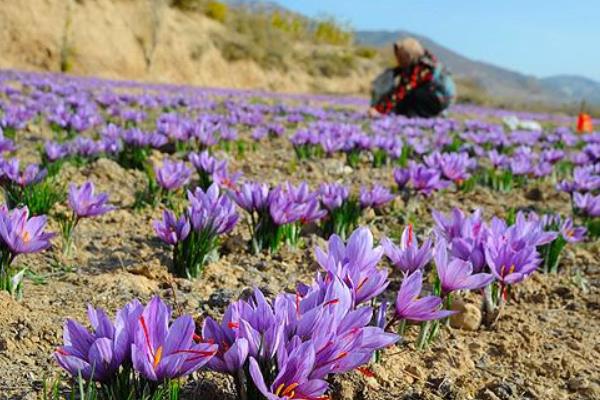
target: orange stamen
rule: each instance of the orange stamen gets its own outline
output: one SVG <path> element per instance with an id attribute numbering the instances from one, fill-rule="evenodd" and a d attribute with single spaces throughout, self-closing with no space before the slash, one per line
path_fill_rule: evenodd
<path id="1" fill-rule="evenodd" d="M 162 358 L 163 348 L 163 346 L 159 346 L 154 357 L 153 367 L 156 369 Z"/>
<path id="2" fill-rule="evenodd" d="M 284 391 L 283 389 L 282 395 L 285 396 L 289 395 L 290 393 L 292 398 L 294 397 L 294 389 L 300 385 L 297 383 L 291 383 Z"/>

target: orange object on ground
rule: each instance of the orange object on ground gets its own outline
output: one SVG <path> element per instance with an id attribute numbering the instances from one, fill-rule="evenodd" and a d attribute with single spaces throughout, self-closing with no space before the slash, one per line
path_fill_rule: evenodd
<path id="1" fill-rule="evenodd" d="M 589 114 L 581 112 L 578 117 L 577 124 L 577 132 L 582 133 L 589 133 L 593 132 L 593 124 L 591 116 Z"/>

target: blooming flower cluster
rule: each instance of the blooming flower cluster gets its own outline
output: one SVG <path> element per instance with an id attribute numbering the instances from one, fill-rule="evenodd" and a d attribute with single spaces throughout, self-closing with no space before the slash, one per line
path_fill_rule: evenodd
<path id="1" fill-rule="evenodd" d="M 272 188 L 267 185 L 253 182 L 247 182 L 230 191 L 230 194 L 239 207 L 245 210 L 248 214 L 252 231 L 252 246 L 255 252 L 267 248 L 275 252 L 284 242 L 294 247 L 298 241 L 302 225 L 319 220 L 326 215 L 326 211 L 321 209 L 318 194 L 309 190 L 308 185 L 304 182 L 297 186 L 287 183 Z"/>
<path id="2" fill-rule="evenodd" d="M 179 276 L 186 277 L 195 277 L 199 276 L 208 260 L 217 256 L 218 242 L 219 237 L 232 231 L 238 220 L 238 215 L 233 202 L 225 195 L 220 193 L 218 184 L 214 183 L 205 191 L 197 187 L 194 191 L 188 191 L 188 201 L 189 205 L 185 213 L 178 217 L 170 210 L 164 210 L 162 220 L 154 221 L 154 229 L 158 237 L 167 244 L 173 246 L 173 272 Z"/>
<path id="3" fill-rule="evenodd" d="M 22 297 L 23 285 L 24 269 L 17 271 L 12 263 L 18 255 L 23 254 L 37 253 L 47 249 L 51 246 L 50 240 L 54 237 L 54 233 L 50 233 L 45 231 L 47 220 L 47 216 L 36 216 L 30 217 L 28 208 L 26 207 L 9 210 L 5 205 L 0 205 L 0 290 L 7 291 L 11 294 L 17 297 Z"/>
<path id="4" fill-rule="evenodd" d="M 103 309 L 88 306 L 88 318 L 92 328 L 91 332 L 76 321 L 69 319 L 64 324 L 63 345 L 56 350 L 54 355 L 59 365 L 75 377 L 80 376 L 84 379 L 100 382 L 108 387 L 118 382 L 117 376 L 124 376 L 128 382 L 135 383 L 144 380 L 160 383 L 188 375 L 207 364 L 217 352 L 217 345 L 200 341 L 195 332 L 195 324 L 193 318 L 187 314 L 172 320 L 172 310 L 158 297 L 153 297 L 145 307 L 138 300 L 134 300 L 117 311 L 115 321 L 111 320 Z M 142 395 L 143 385 L 127 386 L 124 398 L 137 398 Z M 131 374 L 139 375 L 139 379 L 132 379 Z"/>

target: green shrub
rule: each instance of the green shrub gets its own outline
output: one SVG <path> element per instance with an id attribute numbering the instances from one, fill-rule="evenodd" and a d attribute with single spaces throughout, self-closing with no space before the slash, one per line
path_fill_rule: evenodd
<path id="1" fill-rule="evenodd" d="M 273 27 L 287 34 L 292 38 L 298 40 L 303 40 L 307 38 L 309 34 L 308 20 L 300 16 L 288 13 L 278 11 L 274 11 L 270 16 L 271 24 Z"/>
<path id="2" fill-rule="evenodd" d="M 227 18 L 229 9 L 226 4 L 216 0 L 209 0 L 205 6 L 204 10 L 204 14 L 210 18 L 222 23 L 226 23 L 225 22 Z"/>
<path id="3" fill-rule="evenodd" d="M 353 37 L 352 31 L 348 28 L 344 27 L 333 18 L 330 17 L 316 22 L 313 35 L 316 42 L 334 45 L 338 45 L 342 46 L 351 44 Z"/>

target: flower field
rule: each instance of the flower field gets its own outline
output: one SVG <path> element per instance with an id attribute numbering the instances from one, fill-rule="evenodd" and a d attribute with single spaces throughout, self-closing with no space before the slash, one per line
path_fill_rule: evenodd
<path id="1" fill-rule="evenodd" d="M 8 71 L 0 71 L 0 183 L 5 198 L 0 209 L 0 399 L 320 399 L 600 399 L 600 286 L 600 134 L 574 133 L 574 121 L 566 116 L 524 113 L 456 105 L 447 117 L 435 119 L 367 118 L 363 98 L 297 95 L 148 84 Z M 537 121 L 542 130 L 510 130 L 502 121 L 507 115 Z"/>

